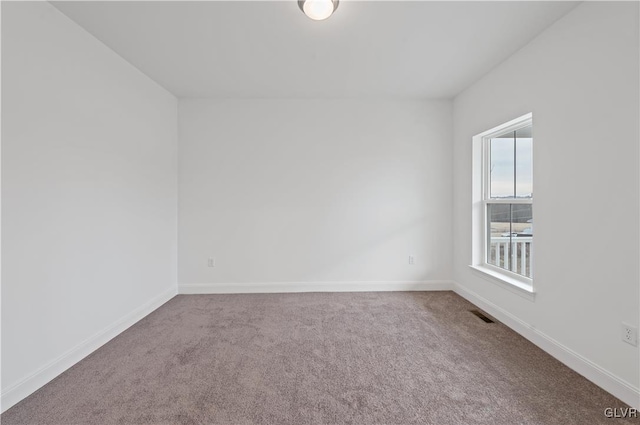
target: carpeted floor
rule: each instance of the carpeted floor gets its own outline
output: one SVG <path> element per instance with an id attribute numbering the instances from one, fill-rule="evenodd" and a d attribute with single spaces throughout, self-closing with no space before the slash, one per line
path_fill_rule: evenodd
<path id="1" fill-rule="evenodd" d="M 392 293 L 325 293 L 226 295 L 179 295 L 1 416 L 2 424 L 380 424 L 507 424 L 621 424 L 633 421 L 605 418 L 603 409 L 627 406 L 566 367 L 500 323 L 486 323 L 467 311 L 475 307 L 452 292 L 400 292 Z"/>

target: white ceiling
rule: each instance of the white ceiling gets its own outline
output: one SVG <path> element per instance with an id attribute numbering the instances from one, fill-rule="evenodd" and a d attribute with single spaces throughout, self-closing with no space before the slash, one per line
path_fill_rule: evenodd
<path id="1" fill-rule="evenodd" d="M 109 1 L 103 2 L 87 1 L 53 2 L 56 7 L 151 78 L 179 97 L 264 98 L 392 97 L 441 98 L 453 97 L 520 48 L 560 17 L 576 6 L 577 2 L 511 1 L 506 2 L 356 1 L 343 0 L 334 15 L 326 21 L 312 21 L 301 13 L 295 0 L 282 1 L 135 2 Z"/>

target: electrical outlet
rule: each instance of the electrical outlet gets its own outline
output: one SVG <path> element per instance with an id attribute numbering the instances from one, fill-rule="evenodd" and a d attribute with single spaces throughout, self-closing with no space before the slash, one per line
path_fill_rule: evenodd
<path id="1" fill-rule="evenodd" d="M 215 263 L 214 258 L 210 257 L 212 258 L 208 258 L 208 262 L 207 263 L 208 267 L 215 267 Z"/>
<path id="2" fill-rule="evenodd" d="M 410 255 L 408 258 L 408 261 L 409 265 L 414 265 L 415 263 L 415 261 L 414 256 Z"/>
<path id="3" fill-rule="evenodd" d="M 637 328 L 627 324 L 623 323 L 622 324 L 622 340 L 625 342 L 630 344 L 636 347 L 638 342 L 637 337 Z"/>

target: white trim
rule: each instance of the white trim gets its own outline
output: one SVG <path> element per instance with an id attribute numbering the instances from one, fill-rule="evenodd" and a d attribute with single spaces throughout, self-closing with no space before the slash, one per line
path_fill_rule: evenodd
<path id="1" fill-rule="evenodd" d="M 630 383 L 606 370 L 559 342 L 507 311 L 458 283 L 454 283 L 454 292 L 476 305 L 519 334 L 573 370 L 632 407 L 640 409 L 640 388 L 634 386 Z"/>
<path id="2" fill-rule="evenodd" d="M 316 292 L 363 292 L 386 291 L 428 291 L 451 290 L 487 312 L 501 322 L 570 368 L 633 407 L 640 408 L 640 389 L 614 375 L 515 316 L 458 283 L 443 281 L 399 281 L 309 282 L 218 283 L 179 285 L 178 293 L 183 294 Z M 6 390 L 0 397 L 0 403 L 3 412 L 22 400 L 122 332 L 155 310 L 176 295 L 176 289 L 172 287 L 103 330 L 42 367 L 26 378 Z"/>
<path id="3" fill-rule="evenodd" d="M 497 134 L 514 130 L 524 127 L 521 123 L 528 121 L 532 121 L 533 113 L 530 112 L 507 122 L 494 127 L 491 129 L 478 134 L 474 137 L 485 137 L 497 135 Z"/>
<path id="4" fill-rule="evenodd" d="M 498 285 L 531 301 L 535 301 L 535 294 L 536 294 L 531 285 L 524 283 L 518 279 L 512 278 L 503 273 L 497 272 L 487 267 L 470 265 L 469 267 L 480 277 Z"/>
<path id="5" fill-rule="evenodd" d="M 160 294 L 102 330 L 43 366 L 22 380 L 3 391 L 0 397 L 1 412 L 5 411 L 37 390 L 71 367 L 152 312 L 175 296 L 177 292 L 175 287 L 171 287 Z"/>
<path id="6" fill-rule="evenodd" d="M 489 239 L 487 221 L 487 204 L 528 204 L 533 205 L 533 198 L 491 198 L 489 186 L 490 182 L 489 174 L 490 166 L 489 142 L 492 137 L 500 134 L 533 125 L 533 113 L 528 113 L 472 137 L 472 218 L 472 262 L 469 266 L 476 271 L 484 278 L 500 285 L 506 289 L 532 299 L 535 287 L 533 279 L 510 271 L 497 268 L 487 262 Z M 531 268 L 534 262 L 531 256 Z"/>
<path id="7" fill-rule="evenodd" d="M 492 198 L 483 200 L 484 205 L 491 204 L 509 204 L 528 205 L 526 204 L 533 205 L 533 198 Z"/>
<path id="8" fill-rule="evenodd" d="M 324 282 L 262 282 L 240 283 L 210 283 L 178 284 L 178 294 L 229 294 L 252 293 L 291 293 L 314 292 L 369 292 L 392 291 L 436 291 L 453 289 L 453 282 L 444 280 L 435 281 L 346 281 Z"/>

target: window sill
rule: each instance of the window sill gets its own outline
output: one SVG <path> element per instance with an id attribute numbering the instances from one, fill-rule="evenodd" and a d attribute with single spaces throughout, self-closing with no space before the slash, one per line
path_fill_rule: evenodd
<path id="1" fill-rule="evenodd" d="M 511 277 L 485 267 L 473 265 L 468 266 L 472 269 L 474 273 L 480 277 L 512 292 L 522 297 L 531 301 L 535 301 L 535 293 L 532 286 Z"/>

